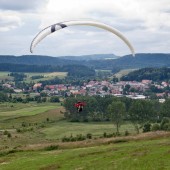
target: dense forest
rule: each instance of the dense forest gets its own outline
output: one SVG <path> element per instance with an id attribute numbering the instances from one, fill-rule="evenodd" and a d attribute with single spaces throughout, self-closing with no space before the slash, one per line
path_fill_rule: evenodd
<path id="1" fill-rule="evenodd" d="M 32 65 L 18 64 L 4 63 L 0 63 L 0 71 L 20 72 L 58 72 L 56 71 L 63 72 L 68 72 L 68 76 L 80 77 L 91 76 L 95 76 L 95 70 L 86 66 L 82 65 L 67 65 L 61 66 L 43 65 Z"/>
<path id="2" fill-rule="evenodd" d="M 140 81 L 144 79 L 152 80 L 155 81 L 159 82 L 160 81 L 169 81 L 170 79 L 170 68 L 166 68 L 164 67 L 162 68 L 144 68 L 131 72 L 127 75 L 122 77 L 121 80 L 126 81 Z"/>
<path id="3" fill-rule="evenodd" d="M 46 64 L 55 66 L 72 65 L 85 65 L 89 67 L 93 67 L 95 69 L 109 69 L 111 70 L 116 67 L 121 69 L 134 68 L 155 67 L 170 67 L 170 54 L 166 54 L 158 53 L 149 54 L 145 53 L 147 54 L 136 54 L 135 58 L 130 55 L 123 56 L 118 58 L 112 59 L 110 58 L 115 58 L 113 54 L 107 55 L 109 54 L 103 55 L 98 54 L 100 55 L 81 56 L 77 57 L 73 56 L 59 57 L 39 56 L 29 55 L 14 57 L 16 56 L 0 56 L 0 63 L 7 63 L 33 65 L 46 65 Z"/>

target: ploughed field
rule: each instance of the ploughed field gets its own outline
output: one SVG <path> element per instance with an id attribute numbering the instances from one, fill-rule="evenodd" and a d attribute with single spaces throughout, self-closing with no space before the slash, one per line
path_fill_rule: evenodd
<path id="1" fill-rule="evenodd" d="M 4 170 L 12 169 L 10 170 L 21 169 L 36 170 L 69 169 L 78 170 L 89 169 L 117 169 L 121 170 L 126 169 L 142 169 L 155 170 L 170 169 L 170 133 L 166 132 L 153 132 L 145 134 L 134 135 L 135 133 L 133 126 L 131 124 L 127 123 L 121 127 L 121 136 L 119 137 L 103 138 L 103 133 L 105 132 L 109 134 L 117 131 L 111 122 L 97 123 L 89 122 L 85 123 L 81 122 L 73 123 L 75 122 L 67 122 L 64 118 L 64 109 L 60 104 L 52 103 L 40 103 L 38 104 L 33 102 L 25 104 L 17 103 L 0 103 L 0 169 Z M 91 133 L 93 139 L 87 139 L 83 141 L 69 142 L 62 142 L 62 138 L 65 136 L 75 136 L 81 134 L 85 136 L 90 133 Z M 129 130 L 130 136 L 124 136 L 125 130 Z"/>

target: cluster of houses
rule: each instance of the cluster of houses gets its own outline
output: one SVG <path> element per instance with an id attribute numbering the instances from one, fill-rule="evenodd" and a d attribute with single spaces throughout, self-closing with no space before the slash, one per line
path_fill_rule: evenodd
<path id="1" fill-rule="evenodd" d="M 90 95 L 88 96 L 98 95 L 103 96 L 108 95 L 112 95 L 120 97 L 124 96 L 123 91 L 126 85 L 130 85 L 130 87 L 135 89 L 141 92 L 143 92 L 149 88 L 148 84 L 152 82 L 148 80 L 148 81 L 141 82 L 131 81 L 121 81 L 116 83 L 112 83 L 108 81 L 90 81 L 87 83 L 85 83 L 81 86 L 74 86 L 66 84 L 48 85 L 45 86 L 43 91 L 42 92 L 46 93 L 49 95 L 53 95 L 53 94 L 57 95 L 61 95 L 61 93 L 65 95 L 69 96 L 72 95 Z M 129 94 L 125 96 L 136 99 L 144 99 L 147 97 L 145 96 L 140 94 L 140 95 L 137 93 L 129 92 Z M 38 83 L 33 86 L 33 90 L 36 91 L 37 89 L 38 88 L 42 86 L 42 84 L 40 83 Z M 64 93 L 61 92 L 66 92 Z"/>
<path id="2" fill-rule="evenodd" d="M 46 85 L 44 88 L 41 83 L 37 83 L 32 86 L 34 87 L 30 87 L 29 92 L 36 92 L 36 94 L 41 87 L 41 92 L 45 93 L 50 96 L 55 95 L 68 95 L 66 96 L 75 95 L 90 95 L 88 96 L 98 95 L 102 96 L 109 95 L 113 95 L 119 97 L 125 96 L 134 99 L 143 99 L 148 98 L 142 94 L 149 89 L 151 83 L 156 87 L 159 89 L 162 89 L 170 85 L 166 82 L 162 82 L 161 84 L 152 83 L 152 81 L 150 80 L 142 80 L 141 82 L 133 81 L 121 81 L 114 83 L 112 83 L 108 81 L 90 81 L 86 83 L 85 83 L 81 86 L 75 86 L 68 84 L 66 84 Z M 26 90 L 22 89 L 17 89 L 11 85 L 9 84 L 3 84 L 4 87 L 13 89 L 16 93 L 24 92 Z M 134 89 L 133 93 L 132 91 L 128 91 L 128 95 L 124 93 L 124 90 L 127 86 Z M 163 93 L 156 93 L 157 97 L 163 98 L 165 94 Z"/>

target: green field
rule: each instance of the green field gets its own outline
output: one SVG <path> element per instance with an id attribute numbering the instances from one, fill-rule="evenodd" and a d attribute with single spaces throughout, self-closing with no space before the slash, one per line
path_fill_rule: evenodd
<path id="1" fill-rule="evenodd" d="M 0 106 L 0 131 L 3 127 L 4 129 L 8 128 L 12 128 L 15 124 L 15 127 L 19 127 L 17 125 L 23 121 L 31 123 L 37 122 L 37 117 L 41 117 L 44 118 L 44 119 L 40 120 L 41 121 L 45 120 L 45 117 L 41 115 L 46 115 L 46 119 L 50 115 L 51 112 L 50 111 L 48 116 L 47 112 L 48 114 L 48 111 L 58 110 L 59 109 L 60 111 L 60 104 L 52 103 L 40 103 L 38 104 L 34 102 L 30 103 L 25 103 L 27 104 L 19 103 L 1 103 Z M 31 120 L 33 121 L 30 121 Z"/>
<path id="2" fill-rule="evenodd" d="M 48 73 L 23 73 L 27 75 L 27 78 L 23 79 L 25 80 L 23 81 L 28 83 L 32 81 L 36 83 L 36 82 L 46 80 L 50 80 L 55 78 L 56 77 L 61 78 L 61 79 L 66 77 L 67 76 L 67 72 L 52 72 Z M 7 75 L 11 72 L 0 72 L 0 81 L 4 80 L 11 81 L 14 79 L 10 76 Z M 30 77 L 35 76 L 40 76 L 38 75 L 44 76 L 44 78 L 36 79 L 32 80 L 32 78 Z"/>
<path id="3" fill-rule="evenodd" d="M 11 72 L 0 72 L 0 77 L 3 76 L 9 76 L 7 75 Z"/>
<path id="4" fill-rule="evenodd" d="M 36 82 L 41 81 L 54 79 L 56 77 L 61 78 L 65 78 L 67 76 L 67 72 L 52 72 L 50 73 L 25 73 L 27 76 L 27 78 L 23 81 L 28 82 L 32 81 Z M 44 78 L 36 79 L 32 80 L 31 77 L 33 76 L 37 76 L 40 75 L 44 76 Z"/>
<path id="5" fill-rule="evenodd" d="M 130 73 L 131 72 L 137 70 L 135 69 L 126 69 L 122 70 L 115 74 L 113 75 L 115 76 L 119 79 L 123 76 L 124 76 Z"/>
<path id="6" fill-rule="evenodd" d="M 16 169 L 25 170 L 53 170 L 57 169 L 68 170 L 123 170 L 170 170 L 170 138 L 165 139 L 149 140 L 135 141 L 118 143 L 114 143 L 97 146 L 89 147 L 85 147 L 70 149 L 59 149 L 51 151 L 25 151 L 13 153 L 6 155 L 0 157 L 0 170 L 12 170 Z"/>
<path id="7" fill-rule="evenodd" d="M 2 81 L 7 80 L 8 81 L 9 80 L 10 81 L 14 79 L 10 76 L 7 75 L 11 72 L 0 72 L 0 81 L 4 80 Z"/>
<path id="8" fill-rule="evenodd" d="M 52 106 L 54 105 L 38 105 L 34 104 L 36 105 L 27 105 L 27 107 L 24 107 L 24 108 L 12 111 L 1 111 L 0 114 L 0 119 L 2 120 L 7 119 L 11 119 L 24 116 L 32 116 L 40 113 L 45 112 L 52 109 L 56 108 L 56 105 Z"/>
<path id="9" fill-rule="evenodd" d="M 65 136 L 69 136 L 68 137 L 71 135 L 75 136 L 78 134 L 87 135 L 85 134 L 92 133 L 93 137 L 98 137 L 102 136 L 104 132 L 111 133 L 116 132 L 116 128 L 115 127 L 111 122 L 99 123 L 92 122 L 90 123 L 83 123 L 79 122 L 79 123 L 70 122 L 62 121 L 58 121 L 60 122 L 56 123 L 51 126 L 41 130 L 41 132 L 46 135 L 44 136 L 48 139 L 60 139 Z M 122 125 L 120 131 L 123 135 L 126 130 L 134 134 L 135 133 L 134 128 L 131 124 L 124 124 L 126 125 Z M 69 130 L 66 130 L 67 129 Z"/>
<path id="10" fill-rule="evenodd" d="M 145 133 L 137 135 L 135 134 L 134 127 L 129 123 L 122 125 L 120 129 L 121 135 L 120 137 L 103 138 L 103 132 L 112 133 L 116 131 L 114 125 L 110 122 L 75 122 L 67 122 L 64 118 L 63 112 L 64 110 L 60 103 L 37 103 L 34 102 L 30 103 L 0 103 L 0 170 L 53 170 L 57 169 L 70 170 L 97 170 L 95 169 L 104 170 L 125 170 L 170 170 L 170 132 L 157 132 Z M 79 134 L 85 135 L 88 133 L 92 133 L 92 139 L 87 139 L 83 141 L 71 142 L 62 142 L 61 139 L 65 136 L 69 137 L 71 135 L 75 136 Z M 123 136 L 126 129 L 130 132 L 130 136 Z M 9 137 L 3 133 L 6 130 L 12 135 Z M 22 132 L 17 131 L 19 128 Z"/>

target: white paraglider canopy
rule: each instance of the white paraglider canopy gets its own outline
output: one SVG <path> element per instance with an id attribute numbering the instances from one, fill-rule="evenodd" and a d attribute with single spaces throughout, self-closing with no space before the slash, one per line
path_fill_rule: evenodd
<path id="1" fill-rule="evenodd" d="M 100 22 L 92 21 L 81 20 L 77 20 L 75 21 L 69 21 L 57 23 L 48 27 L 47 27 L 38 33 L 36 37 L 33 40 L 30 47 L 30 52 L 33 53 L 33 50 L 40 41 L 41 41 L 47 36 L 54 32 L 64 28 L 67 27 L 75 25 L 93 26 L 96 27 L 106 30 L 116 35 L 122 40 L 124 41 L 129 48 L 133 56 L 135 56 L 135 52 L 133 47 L 129 41 L 121 32 L 114 28 L 110 26 Z"/>

